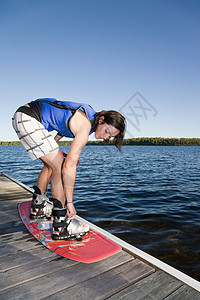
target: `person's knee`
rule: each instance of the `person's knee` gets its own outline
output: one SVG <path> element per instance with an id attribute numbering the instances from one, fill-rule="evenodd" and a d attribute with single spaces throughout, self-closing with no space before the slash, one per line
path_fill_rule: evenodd
<path id="1" fill-rule="evenodd" d="M 57 172 L 55 173 L 61 172 L 62 168 L 63 160 L 61 159 L 44 160 L 43 158 L 42 162 L 43 160 L 45 170 L 49 171 L 50 172 Z"/>
<path id="2" fill-rule="evenodd" d="M 62 173 L 62 164 L 55 164 L 54 166 L 54 163 L 51 167 L 52 172 L 55 173 Z"/>

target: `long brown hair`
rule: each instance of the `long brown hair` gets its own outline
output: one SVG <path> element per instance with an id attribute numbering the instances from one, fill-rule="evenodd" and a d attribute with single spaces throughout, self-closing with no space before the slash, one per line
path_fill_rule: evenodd
<path id="1" fill-rule="evenodd" d="M 107 110 L 102 110 L 102 111 L 95 114 L 95 121 L 93 129 L 95 132 L 99 124 L 99 120 L 103 115 L 104 119 L 104 122 L 102 123 L 108 123 L 106 124 L 111 125 L 120 131 L 118 135 L 114 137 L 114 143 L 117 148 L 121 151 L 121 147 L 123 142 L 123 140 L 125 133 L 125 117 L 124 117 L 118 112 L 113 110 L 105 111 Z M 108 143 L 108 140 L 107 141 Z"/>

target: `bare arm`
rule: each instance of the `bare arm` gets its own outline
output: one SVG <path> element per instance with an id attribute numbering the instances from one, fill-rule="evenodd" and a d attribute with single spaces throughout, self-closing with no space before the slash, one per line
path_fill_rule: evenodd
<path id="1" fill-rule="evenodd" d="M 72 143 L 66 159 L 65 160 L 62 173 L 64 188 L 65 195 L 67 202 L 67 214 L 69 218 L 73 218 L 75 216 L 76 212 L 73 203 L 73 194 L 76 175 L 76 166 L 81 152 L 88 140 L 89 134 L 91 127 L 90 122 L 83 116 L 79 114 L 77 114 L 76 118 L 74 118 L 73 122 L 70 123 L 71 130 L 72 130 L 75 136 L 75 137 Z M 78 123 L 77 121 L 78 118 Z"/>
<path id="2" fill-rule="evenodd" d="M 72 143 L 63 167 L 63 177 L 65 193 L 67 201 L 68 202 L 72 202 L 73 200 L 73 190 L 75 181 L 76 173 L 76 167 L 81 151 L 87 142 L 88 138 L 88 133 L 84 133 L 86 134 L 77 135 Z"/>

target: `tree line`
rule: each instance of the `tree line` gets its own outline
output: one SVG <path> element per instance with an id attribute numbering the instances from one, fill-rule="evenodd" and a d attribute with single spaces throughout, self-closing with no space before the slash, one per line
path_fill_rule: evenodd
<path id="1" fill-rule="evenodd" d="M 124 145 L 136 145 L 143 146 L 141 145 L 148 146 L 200 146 L 200 138 L 167 138 L 158 137 L 154 138 L 140 138 L 124 139 L 123 144 Z M 22 145 L 20 141 L 0 141 L 0 146 L 20 146 Z M 104 141 L 89 141 L 88 140 L 87 145 L 113 145 L 113 141 L 112 140 L 108 142 Z M 72 142 L 73 141 L 60 141 L 57 143 L 61 146 L 70 146 Z"/>

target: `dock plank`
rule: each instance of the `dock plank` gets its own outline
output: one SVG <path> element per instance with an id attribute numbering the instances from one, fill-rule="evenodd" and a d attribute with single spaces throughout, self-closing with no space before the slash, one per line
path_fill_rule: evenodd
<path id="1" fill-rule="evenodd" d="M 110 300 L 121 299 L 126 300 L 130 300 L 134 299 L 135 300 L 152 299 L 157 300 L 162 299 L 181 286 L 182 286 L 182 283 L 171 276 L 164 273 L 164 272 L 160 271 L 156 271 L 156 272 L 141 280 L 133 285 L 131 285 L 128 287 L 119 292 L 120 293 L 115 294 L 108 298 Z"/>
<path id="2" fill-rule="evenodd" d="M 4 241 L 0 239 L 1 242 L 0 247 L 0 257 L 10 254 L 15 254 L 21 250 L 25 251 L 26 250 L 33 249 L 40 246 L 40 247 L 42 246 L 41 243 L 34 238 L 29 234 L 29 235 L 25 233 L 24 236 L 22 233 L 22 237 L 18 235 L 18 239 L 15 234 L 15 239 L 7 241 Z M 13 237 L 13 234 L 12 235 Z"/>
<path id="3" fill-rule="evenodd" d="M 56 272 L 62 269 L 67 268 L 76 264 L 79 264 L 79 262 L 73 261 L 60 256 L 58 256 L 51 258 L 53 257 L 46 258 L 42 260 L 32 262 L 25 265 L 19 266 L 15 268 L 2 272 L 0 272 L 0 290 L 1 290 L 15 286 L 27 281 L 33 280 L 33 279 L 47 275 L 49 273 Z M 115 265 L 122 263 L 121 264 L 125 262 L 130 259 L 130 257 L 125 255 L 124 254 L 122 250 L 119 254 L 118 252 L 114 257 L 113 255 L 112 263 Z M 81 267 L 84 267 L 83 263 Z"/>
<path id="4" fill-rule="evenodd" d="M 12 233 L 20 231 L 27 231 L 26 227 L 24 225 L 21 221 L 22 220 L 18 220 L 9 222 L 9 219 L 8 222 L 0 225 L 0 236 L 5 234 Z"/>
<path id="5" fill-rule="evenodd" d="M 5 235 L 0 235 L 0 242 L 9 243 L 13 243 L 19 241 L 23 241 L 25 239 L 31 238 L 29 239 L 33 240 L 37 240 L 29 233 L 28 229 L 27 231 L 20 231 L 12 233 L 4 234 Z"/>
<path id="6" fill-rule="evenodd" d="M 6 177 L 3 173 L 0 173 L 0 211 L 3 213 L 4 210 L 13 210 L 17 215 L 17 204 L 23 201 L 31 200 L 33 195 L 15 182 Z"/>
<path id="7" fill-rule="evenodd" d="M 45 258 L 53 256 L 55 257 L 58 255 L 54 252 L 53 252 L 50 250 L 41 245 L 36 248 L 32 249 L 29 249 L 25 251 L 20 250 L 16 253 L 12 254 L 7 254 L 9 255 L 0 257 L 0 271 L 6 271 L 17 266 L 25 265 L 26 264 Z"/>
<path id="8" fill-rule="evenodd" d="M 2 211 L 1 210 L 0 217 L 0 225 L 6 224 L 8 221 L 9 219 L 9 222 L 18 221 L 19 221 L 19 216 L 17 216 L 17 212 L 16 214 L 10 213 L 6 211 L 5 211 L 4 215 Z M 16 208 L 15 211 L 16 212 Z"/>
<path id="9" fill-rule="evenodd" d="M 15 299 L 81 299 L 85 300 L 92 299 L 132 299 L 130 300 L 147 299 L 159 300 L 163 299 L 170 300 L 185 299 L 200 300 L 200 294 L 180 281 L 162 271 L 155 270 L 154 268 L 134 257 L 123 250 L 116 254 L 108 258 L 98 262 L 90 264 L 85 264 L 77 262 L 64 258 L 49 250 L 42 245 L 31 236 L 18 215 L 17 204 L 23 201 L 31 200 L 32 193 L 18 183 L 0 173 L 0 267 L 0 299 L 10 300 Z"/>
<path id="10" fill-rule="evenodd" d="M 59 271 L 59 270 L 78 264 L 78 262 L 61 257 L 51 257 L 53 256 L 46 258 L 31 262 L 27 264 L 20 266 L 4 271 L 0 272 L 0 291 L 4 290 L 31 280 L 42 277 L 50 273 Z"/>
<path id="11" fill-rule="evenodd" d="M 20 199 L 24 199 L 24 201 L 31 200 L 32 198 L 32 194 L 27 191 L 26 191 L 21 187 L 18 188 L 20 189 L 16 189 L 15 185 L 16 185 L 13 181 L 12 184 L 11 184 L 5 188 L 1 188 L 3 187 L 1 185 L 0 196 L 1 201 L 7 201 L 18 202 L 22 200 Z M 9 192 L 8 190 L 9 188 Z"/>
<path id="12" fill-rule="evenodd" d="M 167 300 L 196 300 L 200 300 L 200 293 L 189 287 L 185 285 L 184 285 L 172 293 L 167 297 L 163 299 Z"/>
<path id="13" fill-rule="evenodd" d="M 134 282 L 156 271 L 151 267 L 145 264 L 137 259 L 128 263 L 112 269 L 85 281 L 84 281 L 66 289 L 56 293 L 57 294 L 49 295 L 46 299 L 66 299 L 66 294 L 68 299 L 96 299 L 94 300 L 101 299 L 105 299 L 110 295 L 124 288 Z"/>
<path id="14" fill-rule="evenodd" d="M 0 201 L 9 201 L 14 202 L 21 201 L 21 199 L 27 200 L 31 200 L 32 196 L 33 195 L 15 182 L 6 177 L 3 173 L 0 173 Z"/>
<path id="15" fill-rule="evenodd" d="M 15 206 L 14 209 L 8 209 L 0 210 L 0 218 L 1 218 L 6 215 L 8 217 L 13 216 L 11 217 L 15 217 L 19 219 L 19 215 L 18 213 L 17 206 Z"/>
<path id="16" fill-rule="evenodd" d="M 3 213 L 4 209 L 5 211 L 8 210 L 12 210 L 16 212 L 17 214 L 17 207 L 18 203 L 22 202 L 20 200 L 15 202 L 16 201 L 7 201 L 9 200 L 3 201 L 0 196 L 0 209 Z"/>
<path id="17" fill-rule="evenodd" d="M 20 284 L 10 288 L 0 291 L 0 298 L 10 300 L 14 299 L 17 294 L 19 299 L 29 299 L 33 300 L 36 299 L 38 300 L 51 295 L 52 294 L 81 282 L 105 272 L 110 269 L 115 269 L 120 268 L 124 268 L 126 264 L 132 263 L 134 260 L 132 256 L 122 251 L 110 257 L 96 263 L 88 264 L 78 263 L 72 266 L 54 272 L 52 267 L 52 273 L 43 276 Z M 63 264 L 65 261 L 63 259 Z"/>

